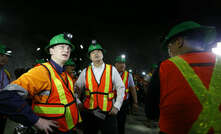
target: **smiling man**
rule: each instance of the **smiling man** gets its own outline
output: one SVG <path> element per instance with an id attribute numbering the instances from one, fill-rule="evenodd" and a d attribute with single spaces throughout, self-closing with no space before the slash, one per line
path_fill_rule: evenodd
<path id="1" fill-rule="evenodd" d="M 74 129 L 77 123 L 81 121 L 81 119 L 77 108 L 76 99 L 73 94 L 74 94 L 73 82 L 70 76 L 64 71 L 63 67 L 66 61 L 69 59 L 71 52 L 75 47 L 71 44 L 70 40 L 66 34 L 60 34 L 55 36 L 51 39 L 49 44 L 45 48 L 46 52 L 50 54 L 51 58 L 49 62 L 44 63 L 31 69 L 9 85 L 4 88 L 0 93 L 0 112 L 7 115 L 12 119 L 25 125 L 30 126 L 34 126 L 41 130 L 44 133 L 49 134 L 50 132 L 54 134 L 73 134 L 77 132 Z M 32 109 L 23 99 L 28 96 L 31 97 L 33 102 L 32 105 Z"/>

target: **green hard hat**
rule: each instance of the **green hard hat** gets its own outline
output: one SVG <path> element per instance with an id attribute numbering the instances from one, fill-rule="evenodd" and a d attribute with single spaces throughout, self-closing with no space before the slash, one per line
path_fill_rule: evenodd
<path id="1" fill-rule="evenodd" d="M 152 69 L 155 69 L 159 66 L 157 64 L 152 64 Z"/>
<path id="2" fill-rule="evenodd" d="M 209 44 L 213 42 L 214 40 L 215 42 L 216 35 L 216 31 L 215 27 L 209 26 L 204 26 L 197 23 L 193 21 L 186 21 L 181 23 L 177 25 L 176 25 L 173 27 L 171 29 L 168 34 L 163 41 L 162 44 L 163 49 L 167 49 L 168 42 L 174 37 L 182 33 L 189 31 L 197 30 L 201 31 L 204 35 L 204 39 L 203 39 L 206 44 Z"/>
<path id="3" fill-rule="evenodd" d="M 0 54 L 5 54 L 6 52 L 6 46 L 4 45 L 0 45 Z"/>
<path id="4" fill-rule="evenodd" d="M 0 54 L 2 54 L 6 55 L 10 57 L 12 56 L 12 52 L 11 49 L 5 47 L 7 46 L 4 45 L 0 45 Z"/>
<path id="5" fill-rule="evenodd" d="M 65 66 L 76 66 L 75 62 L 73 61 L 71 60 L 73 59 L 69 59 L 64 65 Z"/>
<path id="6" fill-rule="evenodd" d="M 115 59 L 115 63 L 125 63 L 126 61 L 126 59 L 121 56 L 117 56 Z"/>
<path id="7" fill-rule="evenodd" d="M 45 48 L 45 50 L 48 54 L 48 49 L 53 46 L 61 44 L 66 44 L 70 46 L 71 46 L 72 52 L 75 48 L 76 47 L 72 44 L 71 44 L 70 40 L 66 39 L 64 34 L 59 34 L 55 36 L 50 40 L 49 46 L 48 44 Z"/>
<path id="8" fill-rule="evenodd" d="M 88 49 L 88 54 L 91 54 L 89 53 L 95 50 L 102 50 L 103 52 L 103 49 L 100 44 L 96 43 L 97 44 L 91 44 Z"/>
<path id="9" fill-rule="evenodd" d="M 47 62 L 43 59 L 38 59 L 34 62 L 36 62 L 36 64 L 44 63 Z"/>

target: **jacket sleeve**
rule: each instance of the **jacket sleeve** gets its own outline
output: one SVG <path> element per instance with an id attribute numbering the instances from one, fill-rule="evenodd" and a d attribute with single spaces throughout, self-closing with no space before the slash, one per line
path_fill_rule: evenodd
<path id="1" fill-rule="evenodd" d="M 39 117 L 33 113 L 32 109 L 31 108 L 25 100 L 15 91 L 9 91 L 5 90 L 7 91 L 1 91 L 0 94 L 0 113 L 6 115 L 12 120 L 16 122 L 20 123 L 26 126 L 31 126 L 35 124 L 38 121 Z"/>
<path id="2" fill-rule="evenodd" d="M 159 70 L 159 66 L 154 72 L 151 79 L 147 92 L 147 94 L 145 98 L 145 113 L 148 119 L 154 120 L 158 120 L 159 118 L 160 111 L 159 107 L 160 101 L 160 85 Z"/>

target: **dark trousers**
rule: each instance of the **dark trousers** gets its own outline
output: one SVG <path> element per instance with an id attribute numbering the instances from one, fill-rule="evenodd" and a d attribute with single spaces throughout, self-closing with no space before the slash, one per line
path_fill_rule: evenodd
<path id="1" fill-rule="evenodd" d="M 93 115 L 92 113 L 84 111 L 83 113 L 82 111 L 83 125 L 83 133 L 86 134 L 98 134 L 99 130 L 100 130 L 102 134 L 118 134 L 117 131 L 117 121 L 116 116 L 110 115 L 106 115 L 106 116 L 105 120 L 103 120 Z"/>
<path id="2" fill-rule="evenodd" d="M 0 116 L 0 134 L 3 134 L 4 132 L 5 127 L 7 119 L 5 116 L 1 115 Z"/>
<path id="3" fill-rule="evenodd" d="M 125 134 L 125 125 L 126 121 L 127 111 L 128 100 L 124 100 L 123 104 L 122 105 L 120 110 L 117 115 L 117 120 L 118 134 Z"/>

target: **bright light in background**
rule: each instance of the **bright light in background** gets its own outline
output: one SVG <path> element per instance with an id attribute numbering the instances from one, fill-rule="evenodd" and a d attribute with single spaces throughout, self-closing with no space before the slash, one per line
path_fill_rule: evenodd
<path id="1" fill-rule="evenodd" d="M 129 69 L 129 72 L 132 73 L 132 69 Z"/>
<path id="2" fill-rule="evenodd" d="M 78 59 L 81 61 L 82 61 L 82 58 Z"/>
<path id="3" fill-rule="evenodd" d="M 10 50 L 8 51 L 6 51 L 6 53 L 11 54 L 13 52 Z"/>
<path id="4" fill-rule="evenodd" d="M 212 52 L 218 55 L 221 55 L 221 42 L 219 42 L 218 41 L 217 46 L 216 48 L 212 48 Z"/>
<path id="5" fill-rule="evenodd" d="M 39 48 L 35 49 L 38 51 L 41 49 Z"/>
<path id="6" fill-rule="evenodd" d="M 123 54 L 122 53 L 121 58 L 125 59 L 123 58 L 126 58 L 126 56 L 127 55 Z"/>
<path id="7" fill-rule="evenodd" d="M 146 75 L 146 72 L 142 72 L 142 75 Z"/>
<path id="8" fill-rule="evenodd" d="M 84 48 L 82 44 L 81 43 L 80 47 L 82 50 Z"/>
<path id="9" fill-rule="evenodd" d="M 79 70 L 78 73 L 81 73 L 83 71 Z"/>

